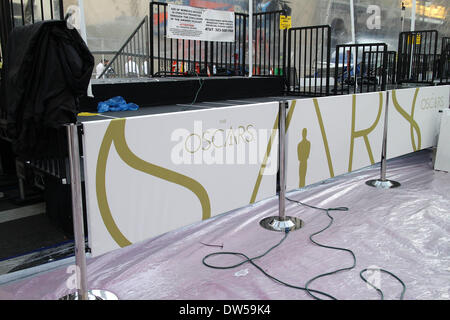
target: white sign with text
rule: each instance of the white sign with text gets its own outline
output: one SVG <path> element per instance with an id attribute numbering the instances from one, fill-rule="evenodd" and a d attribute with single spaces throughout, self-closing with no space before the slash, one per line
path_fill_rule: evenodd
<path id="1" fill-rule="evenodd" d="M 231 42 L 235 42 L 235 17 L 234 12 L 214 10 L 202 8 L 191 7 L 187 6 L 173 5 L 168 4 L 168 15 L 167 38 L 174 39 L 210 41 Z"/>

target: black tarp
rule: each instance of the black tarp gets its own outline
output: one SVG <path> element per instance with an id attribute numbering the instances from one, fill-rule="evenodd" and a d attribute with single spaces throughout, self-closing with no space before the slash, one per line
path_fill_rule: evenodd
<path id="1" fill-rule="evenodd" d="M 4 66 L 5 83 L 4 87 L 5 105 L 7 112 L 7 122 L 8 136 L 13 139 L 13 149 L 18 156 L 27 159 L 37 159 L 45 157 L 58 156 L 58 147 L 56 141 L 57 132 L 63 124 L 76 122 L 76 117 L 79 107 L 79 98 L 86 95 L 87 90 L 94 66 L 94 59 L 82 38 L 75 29 L 68 29 L 65 21 L 45 21 L 26 26 L 16 27 L 9 36 L 5 57 Z"/>

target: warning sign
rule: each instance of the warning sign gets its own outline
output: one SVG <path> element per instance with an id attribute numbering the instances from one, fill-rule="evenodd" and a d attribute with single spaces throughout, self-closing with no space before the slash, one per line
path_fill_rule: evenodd
<path id="1" fill-rule="evenodd" d="M 417 34 L 413 35 L 408 35 L 407 44 L 410 45 L 410 44 L 415 42 L 416 45 L 420 45 L 421 43 L 421 34 Z"/>
<path id="2" fill-rule="evenodd" d="M 167 38 L 177 39 L 210 41 L 233 42 L 235 41 L 235 19 L 234 12 L 214 10 L 202 8 L 191 7 L 187 6 L 173 5 L 168 4 L 168 23 Z"/>
<path id="3" fill-rule="evenodd" d="M 290 16 L 285 16 L 281 15 L 280 18 L 280 30 L 283 30 L 292 28 L 292 17 Z"/>

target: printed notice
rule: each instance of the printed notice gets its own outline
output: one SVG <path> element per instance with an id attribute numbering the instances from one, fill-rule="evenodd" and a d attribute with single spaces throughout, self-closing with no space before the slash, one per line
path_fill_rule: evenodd
<path id="1" fill-rule="evenodd" d="M 280 30 L 291 29 L 292 27 L 292 17 L 290 16 L 285 16 L 281 15 L 280 18 Z"/>
<path id="2" fill-rule="evenodd" d="M 167 37 L 173 39 L 195 40 L 210 41 L 231 42 L 235 42 L 235 17 L 234 12 L 214 10 L 194 7 L 175 5 L 168 4 L 168 14 Z"/>

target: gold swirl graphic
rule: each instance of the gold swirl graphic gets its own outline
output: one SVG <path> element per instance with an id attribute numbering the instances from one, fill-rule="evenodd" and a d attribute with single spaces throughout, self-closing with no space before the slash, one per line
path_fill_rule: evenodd
<path id="1" fill-rule="evenodd" d="M 114 240 L 121 248 L 132 244 L 122 233 L 115 222 L 110 209 L 107 198 L 106 185 L 106 167 L 111 147 L 113 143 L 120 158 L 128 165 L 136 170 L 141 171 L 153 176 L 181 186 L 186 188 L 193 192 L 199 199 L 202 207 L 202 216 L 203 220 L 211 218 L 211 209 L 210 200 L 208 194 L 202 185 L 196 181 L 188 177 L 183 175 L 147 162 L 139 158 L 132 152 L 127 144 L 125 137 L 125 129 L 126 119 L 116 119 L 111 121 L 107 129 L 99 151 L 96 174 L 96 190 L 99 209 L 104 223 L 108 231 Z"/>
<path id="2" fill-rule="evenodd" d="M 322 115 L 320 109 L 319 102 L 318 104 L 318 99 L 313 99 L 314 104 L 320 128 L 324 146 L 326 154 L 328 164 L 330 175 L 331 178 L 335 177 L 332 158 L 331 159 L 331 154 L 329 145 L 325 128 Z"/>
<path id="3" fill-rule="evenodd" d="M 372 166 L 375 162 L 371 146 L 369 141 L 368 136 L 377 127 L 380 120 L 382 114 L 383 104 L 383 94 L 381 91 L 379 94 L 379 108 L 377 116 L 375 121 L 372 126 L 365 130 L 355 131 L 356 125 L 356 100 L 357 96 L 353 94 L 352 109 L 352 118 L 351 141 L 349 163 L 349 167 L 348 172 L 352 172 L 353 166 L 354 147 L 355 139 L 363 137 Z"/>
<path id="4" fill-rule="evenodd" d="M 417 99 L 420 88 L 416 88 L 411 111 L 411 115 L 408 114 L 400 105 L 397 98 L 396 91 L 397 90 L 392 90 L 392 96 L 394 105 L 397 111 L 410 123 L 411 141 L 414 152 L 415 152 L 422 149 L 421 140 L 421 132 L 420 128 L 418 124 L 415 120 L 414 117 Z M 418 139 L 418 145 L 416 145 L 415 137 L 414 134 L 414 130 L 416 131 Z"/>
<path id="5" fill-rule="evenodd" d="M 269 157 L 272 151 L 272 147 L 275 141 L 276 133 L 278 129 L 279 125 L 279 113 L 277 113 L 277 117 L 274 124 L 271 137 L 270 137 L 264 159 L 260 169 L 254 189 L 251 197 L 250 204 L 255 204 L 256 200 L 262 180 Z M 295 110 L 297 101 L 293 100 L 291 106 L 291 107 L 287 115 L 286 120 L 286 134 L 288 130 Z"/>

